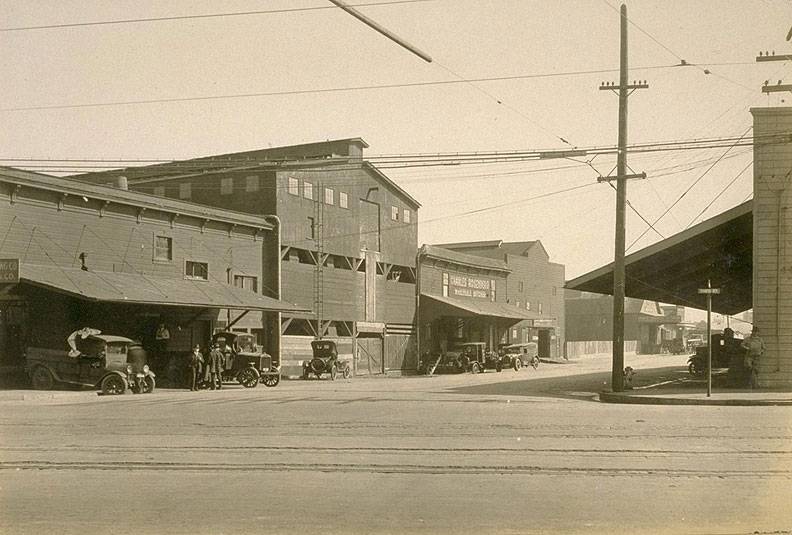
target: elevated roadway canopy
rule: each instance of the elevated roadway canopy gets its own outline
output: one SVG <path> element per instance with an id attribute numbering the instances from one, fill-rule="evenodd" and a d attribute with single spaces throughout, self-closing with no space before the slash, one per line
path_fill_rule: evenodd
<path id="1" fill-rule="evenodd" d="M 753 208 L 752 201 L 747 201 L 725 212 L 626 257 L 625 261 L 626 285 L 625 296 L 702 309 L 706 309 L 706 296 L 698 294 L 698 289 L 706 287 L 707 279 L 711 280 L 712 287 L 721 289 L 720 295 L 713 296 L 712 311 L 724 314 L 735 314 L 752 308 L 752 292 Z M 613 294 L 613 263 L 566 282 L 565 288 L 605 294 Z"/>

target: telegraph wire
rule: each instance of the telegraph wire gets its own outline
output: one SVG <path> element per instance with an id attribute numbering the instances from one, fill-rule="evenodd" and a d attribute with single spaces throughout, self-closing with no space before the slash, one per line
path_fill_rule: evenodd
<path id="1" fill-rule="evenodd" d="M 173 21 L 218 18 L 225 18 L 239 16 L 248 16 L 270 14 L 279 14 L 286 13 L 338 9 L 336 6 L 313 6 L 315 7 L 291 8 L 237 12 L 228 12 L 205 14 L 162 17 L 154 17 L 130 19 L 111 20 L 32 26 L 12 27 L 0 28 L 0 32 L 16 32 L 36 30 L 56 29 L 97 26 Z M 351 7 L 372 7 L 386 5 L 415 3 L 432 1 L 434 0 L 385 0 L 387 1 L 355 4 Z"/>
<path id="2" fill-rule="evenodd" d="M 696 221 L 702 215 L 734 184 L 753 164 L 753 159 L 723 188 L 693 219 L 692 219 L 684 229 L 685 230 L 692 226 Z"/>
<path id="3" fill-rule="evenodd" d="M 477 82 L 486 82 L 549 78 L 595 74 L 617 73 L 618 69 L 592 69 L 575 71 L 542 73 L 492 77 L 465 78 L 454 80 L 440 80 L 372 85 L 346 86 L 341 87 L 242 93 L 151 99 L 125 100 L 76 104 L 64 104 L 8 107 L 0 108 L 0 112 L 38 111 L 94 108 L 139 105 L 191 102 L 270 97 L 312 94 L 322 94 L 355 91 L 361 91 L 461 84 Z M 676 67 L 675 65 L 655 65 L 631 68 L 632 71 L 665 69 Z"/>
<path id="4" fill-rule="evenodd" d="M 688 192 L 706 176 L 737 144 L 735 141 L 735 144 L 731 146 L 704 172 L 664 211 L 653 223 L 656 224 L 677 204 L 686 196 Z M 646 229 L 626 248 L 629 250 L 649 231 Z M 745 136 L 753 127 L 749 127 L 743 134 L 741 138 Z"/>

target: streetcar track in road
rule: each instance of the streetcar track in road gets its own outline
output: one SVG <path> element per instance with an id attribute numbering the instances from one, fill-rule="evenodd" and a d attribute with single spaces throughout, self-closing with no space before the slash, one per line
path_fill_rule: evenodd
<path id="1" fill-rule="evenodd" d="M 427 474 L 432 475 L 492 474 L 505 475 L 570 475 L 620 477 L 662 477 L 712 479 L 769 479 L 773 478 L 792 479 L 792 470 L 752 470 L 748 471 L 658 468 L 547 467 L 524 465 L 429 465 L 349 463 L 257 463 L 231 464 L 219 462 L 205 463 L 150 462 L 59 462 L 33 461 L 0 462 L 0 470 L 13 471 L 174 471 L 209 472 L 287 472 L 291 471 L 333 473 Z"/>
<path id="2" fill-rule="evenodd" d="M 216 445 L 197 446 L 193 445 L 165 446 L 141 446 L 137 447 L 109 445 L 105 446 L 90 446 L 73 444 L 67 446 L 51 447 L 29 446 L 0 446 L 0 452 L 43 452 L 47 453 L 62 452 L 72 453 L 77 449 L 82 453 L 104 453 L 113 454 L 126 453 L 199 452 L 203 451 L 228 453 L 237 452 L 291 452 L 359 454 L 364 453 L 424 453 L 431 454 L 438 453 L 493 454 L 497 453 L 572 454 L 604 456 L 627 454 L 648 456 L 657 455 L 674 455 L 692 457 L 703 455 L 748 456 L 779 456 L 792 455 L 792 450 L 684 450 L 616 448 L 612 449 L 594 448 L 553 448 L 455 447 L 395 447 L 299 446 L 254 445 L 250 446 Z"/>

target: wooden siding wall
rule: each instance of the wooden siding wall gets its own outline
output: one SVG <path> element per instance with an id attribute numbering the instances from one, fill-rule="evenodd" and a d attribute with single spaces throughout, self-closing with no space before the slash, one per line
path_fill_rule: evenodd
<path id="1" fill-rule="evenodd" d="M 456 274 L 496 281 L 496 302 L 506 303 L 506 273 L 489 270 L 485 268 L 476 268 L 447 263 L 433 259 L 423 258 L 420 270 L 420 292 L 434 295 L 442 296 L 442 273 Z M 460 299 L 467 299 L 475 301 L 488 301 L 489 299 L 448 295 L 450 297 Z"/>
<path id="2" fill-rule="evenodd" d="M 298 377 L 302 375 L 302 362 L 311 360 L 312 356 L 311 342 L 315 338 L 308 336 L 302 336 L 288 335 L 282 337 L 281 341 L 282 345 L 282 375 L 289 377 Z M 339 360 L 349 362 L 351 367 L 354 363 L 353 351 L 354 345 L 354 339 L 350 337 L 327 337 L 324 339 L 336 341 Z"/>
<path id="3" fill-rule="evenodd" d="M 104 207 L 103 201 L 72 196 L 67 197 L 59 210 L 60 193 L 22 187 L 14 203 L 10 203 L 10 185 L 4 184 L 0 189 L 0 234 L 4 236 L 0 256 L 8 258 L 17 258 L 26 263 L 77 268 L 81 265 L 79 254 L 84 251 L 87 255 L 87 265 L 90 270 L 135 273 L 166 278 L 184 278 L 186 260 L 208 263 L 210 280 L 227 283 L 229 274 L 254 276 L 262 280 L 262 238 L 254 239 L 254 230 L 240 227 L 229 232 L 230 224 L 210 220 L 202 232 L 203 219 L 181 216 L 171 225 L 171 214 L 147 209 L 138 219 L 139 209 L 133 206 L 112 203 Z M 156 235 L 172 238 L 172 261 L 154 260 L 154 242 Z M 261 314 L 251 312 L 238 326 L 261 327 Z"/>
<path id="4" fill-rule="evenodd" d="M 303 184 L 306 180 L 314 184 L 314 201 L 324 201 L 324 192 L 319 190 L 320 183 L 334 189 L 334 205 L 323 205 L 324 252 L 352 257 L 360 257 L 361 246 L 359 198 L 380 204 L 381 254 L 382 262 L 414 267 L 417 244 L 417 214 L 415 209 L 399 194 L 374 177 L 364 168 L 346 170 L 306 171 L 278 172 L 278 214 L 282 217 L 284 227 L 283 238 L 284 243 L 305 249 L 315 249 L 315 244 L 305 236 L 306 218 L 314 216 L 315 203 L 303 197 Z M 288 194 L 288 180 L 290 176 L 300 180 L 300 197 Z M 348 194 L 348 208 L 340 208 L 339 203 L 339 191 Z M 391 221 L 391 206 L 399 207 L 399 221 Z M 411 211 L 411 220 L 410 224 L 402 222 L 405 207 Z"/>

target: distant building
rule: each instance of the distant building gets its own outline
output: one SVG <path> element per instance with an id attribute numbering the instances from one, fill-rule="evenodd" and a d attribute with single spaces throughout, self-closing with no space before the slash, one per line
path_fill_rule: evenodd
<path id="1" fill-rule="evenodd" d="M 552 262 L 541 241 L 505 242 L 501 240 L 438 244 L 439 247 L 466 254 L 502 261 L 509 270 L 505 283 L 505 303 L 529 312 L 532 318 L 521 321 L 511 326 L 505 333 L 504 343 L 516 343 L 534 341 L 538 343 L 539 356 L 543 358 L 556 358 L 564 355 L 565 326 L 565 313 L 563 289 L 565 278 L 565 265 Z"/>
<path id="2" fill-rule="evenodd" d="M 360 375 L 417 369 L 414 329 L 418 202 L 363 157 L 363 150 L 368 146 L 362 139 L 354 138 L 204 157 L 180 162 L 83 175 L 76 178 L 96 183 L 112 182 L 118 175 L 128 176 L 129 188 L 163 197 L 188 200 L 192 202 L 250 214 L 278 216 L 281 228 L 280 265 L 268 263 L 265 268 L 282 272 L 283 298 L 311 311 L 304 313 L 285 313 L 280 317 L 285 369 L 288 375 L 300 375 L 302 361 L 311 358 L 310 341 L 319 336 L 337 340 L 341 358 L 354 361 L 354 372 Z"/>
<path id="3" fill-rule="evenodd" d="M 566 290 L 565 304 L 566 308 L 566 337 L 568 358 L 598 354 L 610 354 L 612 350 L 613 328 L 613 296 Z M 625 301 L 624 324 L 625 353 L 660 353 L 663 341 L 663 324 L 678 324 L 678 316 L 667 316 L 657 302 L 627 297 Z"/>

